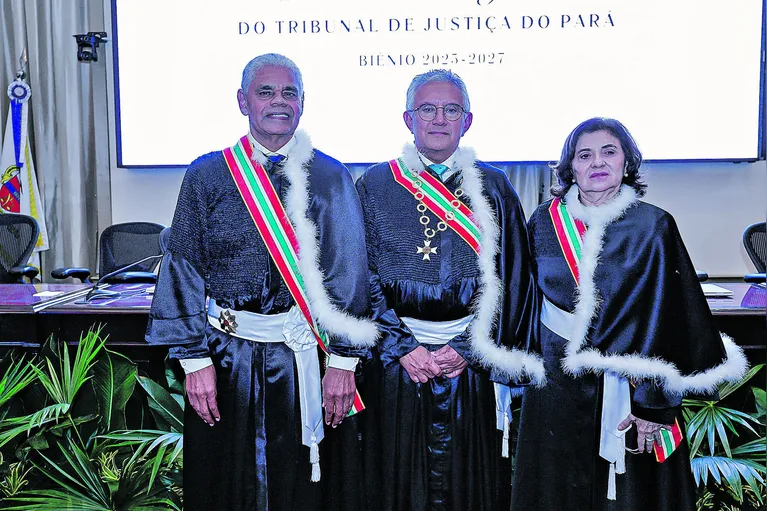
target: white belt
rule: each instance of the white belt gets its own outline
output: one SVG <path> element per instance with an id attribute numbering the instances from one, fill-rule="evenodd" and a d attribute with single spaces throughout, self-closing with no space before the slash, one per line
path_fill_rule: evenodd
<path id="1" fill-rule="evenodd" d="M 616 428 L 631 412 L 629 383 L 627 379 L 609 371 L 604 371 L 603 396 L 600 432 L 600 444 L 599 453 L 601 457 L 609 462 L 609 472 L 607 498 L 611 500 L 616 500 L 616 474 L 625 474 L 625 434 L 628 430 L 620 431 Z M 570 342 L 573 327 L 574 315 L 557 307 L 544 296 L 541 313 L 541 323 L 557 335 Z"/>
<path id="2" fill-rule="evenodd" d="M 324 437 L 321 383 L 316 339 L 299 309 L 294 306 L 286 313 L 266 315 L 243 311 L 235 311 L 219 307 L 214 300 L 209 299 L 207 316 L 210 324 L 215 328 L 230 335 L 256 342 L 284 342 L 294 353 L 298 374 L 299 399 L 302 422 L 302 443 L 310 448 L 310 461 L 312 465 L 312 481 L 316 482 L 320 480 L 318 445 Z"/>
<path id="3" fill-rule="evenodd" d="M 400 318 L 414 336 L 419 343 L 433 345 L 445 345 L 452 339 L 465 331 L 473 319 L 473 314 L 456 320 L 438 322 L 421 320 L 408 317 Z M 496 402 L 496 415 L 497 429 L 503 431 L 502 457 L 508 457 L 509 430 L 512 418 L 511 409 L 511 392 L 509 386 L 494 383 Z"/>
<path id="4" fill-rule="evenodd" d="M 419 343 L 434 345 L 442 345 L 446 344 L 453 338 L 464 332 L 473 319 L 473 314 L 465 317 L 449 321 L 429 321 L 406 317 L 400 318 L 414 336 Z"/>

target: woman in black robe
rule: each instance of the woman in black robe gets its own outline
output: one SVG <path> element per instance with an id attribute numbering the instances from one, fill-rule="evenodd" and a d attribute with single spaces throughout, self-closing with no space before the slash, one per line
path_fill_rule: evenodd
<path id="1" fill-rule="evenodd" d="M 512 510 L 695 510 L 695 492 L 681 414 L 682 395 L 714 393 L 721 382 L 740 380 L 748 365 L 742 352 L 728 337 L 718 334 L 692 265 L 671 214 L 639 200 L 645 189 L 639 174 L 642 157 L 633 139 L 621 122 L 596 117 L 579 125 L 566 140 L 559 163 L 554 167 L 559 183 L 552 191 L 555 197 L 539 206 L 528 222 L 534 278 L 539 291 L 540 320 L 537 333 L 548 379 L 547 387 L 526 389 L 523 401 L 512 494 Z"/>

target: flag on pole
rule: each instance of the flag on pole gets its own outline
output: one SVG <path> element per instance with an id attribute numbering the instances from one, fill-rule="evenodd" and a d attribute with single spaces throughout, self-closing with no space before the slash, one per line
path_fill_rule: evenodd
<path id="1" fill-rule="evenodd" d="M 21 71 L 7 89 L 10 100 L 10 106 L 0 158 L 0 213 L 20 213 L 34 217 L 39 225 L 40 233 L 34 251 L 38 252 L 49 249 L 49 243 L 43 205 L 38 186 L 28 138 L 28 111 L 31 88 L 23 81 Z M 39 263 L 29 262 L 39 267 Z"/>

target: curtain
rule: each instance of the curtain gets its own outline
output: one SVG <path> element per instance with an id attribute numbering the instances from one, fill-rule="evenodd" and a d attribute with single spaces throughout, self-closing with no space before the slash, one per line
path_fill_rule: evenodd
<path id="1" fill-rule="evenodd" d="M 76 57 L 77 45 L 72 35 L 104 30 L 103 3 L 97 1 L 45 0 L 0 0 L 0 105 L 1 135 L 10 103 L 5 91 L 19 68 L 19 59 L 26 48 L 28 58 L 27 81 L 32 90 L 30 105 L 30 137 L 39 186 L 45 209 L 50 249 L 42 253 L 42 278 L 48 281 L 51 269 L 64 266 L 84 266 L 94 270 L 96 266 L 99 225 L 109 225 L 111 218 L 99 218 L 99 212 L 109 211 L 109 188 L 103 186 L 104 175 L 108 186 L 109 158 L 106 124 L 97 126 L 97 122 L 106 123 L 100 113 L 106 103 L 104 48 L 99 49 L 101 58 L 98 63 L 79 63 Z"/>

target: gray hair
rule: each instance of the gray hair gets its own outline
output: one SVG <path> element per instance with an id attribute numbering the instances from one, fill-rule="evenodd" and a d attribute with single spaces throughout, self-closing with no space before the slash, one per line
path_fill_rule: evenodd
<path id="1" fill-rule="evenodd" d="M 463 107 L 466 112 L 470 112 L 470 104 L 468 92 L 465 84 L 461 77 L 450 70 L 444 69 L 434 69 L 418 75 L 413 78 L 407 91 L 406 102 L 406 110 L 412 110 L 415 105 L 415 96 L 419 88 L 424 85 L 431 82 L 445 82 L 454 84 L 461 92 L 463 99 Z"/>
<path id="2" fill-rule="evenodd" d="M 280 54 L 272 53 L 268 53 L 253 58 L 245 67 L 242 74 L 241 89 L 247 94 L 252 81 L 258 71 L 267 66 L 273 66 L 285 68 L 289 70 L 293 73 L 298 91 L 299 96 L 303 96 L 303 85 L 301 72 L 295 63 L 290 59 Z"/>

